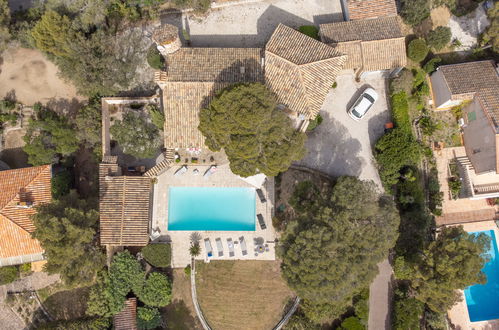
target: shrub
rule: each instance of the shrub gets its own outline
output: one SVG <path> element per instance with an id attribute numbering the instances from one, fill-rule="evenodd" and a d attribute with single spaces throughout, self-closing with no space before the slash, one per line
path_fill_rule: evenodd
<path id="1" fill-rule="evenodd" d="M 137 325 L 138 329 L 154 329 L 160 326 L 161 320 L 161 316 L 159 311 L 157 308 L 143 307 L 137 307 Z"/>
<path id="2" fill-rule="evenodd" d="M 436 50 L 440 50 L 446 46 L 451 40 L 452 35 L 451 30 L 449 27 L 439 26 L 434 30 L 430 31 L 427 36 L 426 39 L 428 46 Z"/>
<path id="3" fill-rule="evenodd" d="M 323 122 L 323 119 L 321 115 L 319 114 L 318 114 L 315 119 L 310 121 L 308 127 L 307 126 L 307 131 L 311 131 L 313 130 Z"/>
<path id="4" fill-rule="evenodd" d="M 449 177 L 448 180 L 449 189 L 451 193 L 453 199 L 458 199 L 462 184 L 459 178 L 457 177 Z"/>
<path id="5" fill-rule="evenodd" d="M 171 301 L 171 283 L 169 279 L 164 275 L 158 272 L 154 272 L 149 274 L 148 278 L 143 282 L 141 287 L 133 290 L 137 296 L 144 304 L 155 307 L 162 307 L 168 305 Z"/>
<path id="6" fill-rule="evenodd" d="M 319 40 L 319 31 L 317 27 L 313 25 L 303 25 L 305 26 L 300 26 L 298 30 L 302 33 L 308 36 L 317 40 Z"/>
<path id="7" fill-rule="evenodd" d="M 37 329 L 42 330 L 103 330 L 111 328 L 111 319 L 106 317 L 101 318 L 84 318 L 69 320 L 58 320 L 42 324 L 37 327 Z"/>
<path id="8" fill-rule="evenodd" d="M 14 281 L 18 278 L 18 273 L 19 275 L 18 268 L 15 266 L 3 266 L 5 267 L 0 267 L 0 285 L 2 285 L 10 283 Z"/>
<path id="9" fill-rule="evenodd" d="M 149 48 L 147 55 L 147 61 L 149 65 L 150 66 L 155 69 L 159 70 L 163 69 L 165 61 L 163 57 L 156 47 L 155 43 Z"/>
<path id="10" fill-rule="evenodd" d="M 207 12 L 210 8 L 211 4 L 211 0 L 197 0 L 194 5 L 194 10 L 198 12 L 203 13 Z"/>
<path id="11" fill-rule="evenodd" d="M 58 173 L 52 177 L 51 182 L 51 188 L 52 196 L 54 199 L 58 199 L 63 196 L 68 194 L 72 185 L 72 176 L 70 172 L 66 170 L 63 171 Z"/>
<path id="12" fill-rule="evenodd" d="M 420 38 L 421 39 L 416 39 L 411 41 L 408 46 L 408 57 L 412 60 L 419 63 L 425 59 L 427 55 L 429 50 L 426 44 L 425 40 Z"/>
<path id="13" fill-rule="evenodd" d="M 147 111 L 148 109 L 151 119 L 152 123 L 160 130 L 164 129 L 165 120 L 165 116 L 162 110 L 158 108 L 158 106 L 152 104 L 147 106 Z"/>
<path id="14" fill-rule="evenodd" d="M 401 11 L 400 13 L 404 21 L 411 26 L 415 26 L 420 24 L 424 20 L 430 16 L 430 0 L 401 0 Z"/>
<path id="15" fill-rule="evenodd" d="M 190 277 L 191 275 L 191 265 L 187 265 L 184 269 L 184 272 L 186 276 Z"/>
<path id="16" fill-rule="evenodd" d="M 411 134 L 411 124 L 409 114 L 409 105 L 407 95 L 404 91 L 402 91 L 392 95 L 391 97 L 392 113 L 393 119 L 397 127 L 407 133 Z"/>
<path id="17" fill-rule="evenodd" d="M 337 88 L 338 85 L 336 81 L 332 84 L 331 88 L 332 87 L 333 89 Z"/>
<path id="18" fill-rule="evenodd" d="M 429 74 L 433 73 L 436 69 L 438 66 L 438 65 L 442 60 L 441 58 L 437 57 L 430 59 L 423 67 L 424 71 Z"/>
<path id="19" fill-rule="evenodd" d="M 171 248 L 170 244 L 150 244 L 143 248 L 141 252 L 146 261 L 155 267 L 169 267 L 171 264 Z"/>
<path id="20" fill-rule="evenodd" d="M 364 330 L 365 328 L 364 326 L 357 317 L 352 316 L 345 319 L 341 324 L 339 328 L 341 330 Z"/>

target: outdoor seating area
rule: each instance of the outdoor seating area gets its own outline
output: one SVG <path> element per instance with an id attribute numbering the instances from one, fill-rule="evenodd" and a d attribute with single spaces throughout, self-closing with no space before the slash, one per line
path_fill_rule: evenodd
<path id="1" fill-rule="evenodd" d="M 232 237 L 227 237 L 224 245 L 222 238 L 219 237 L 215 238 L 216 250 L 216 254 L 213 253 L 212 240 L 211 238 L 204 238 L 204 253 L 201 254 L 202 258 L 207 262 L 211 260 L 218 260 L 222 259 L 226 260 L 235 259 L 252 259 L 273 260 L 274 252 L 272 248 L 272 251 L 270 246 L 276 242 L 266 240 L 262 237 L 253 237 L 253 255 L 248 255 L 248 248 L 246 238 L 245 236 L 240 236 L 237 240 L 233 240 Z M 228 254 L 225 254 L 225 248 L 227 248 Z"/>

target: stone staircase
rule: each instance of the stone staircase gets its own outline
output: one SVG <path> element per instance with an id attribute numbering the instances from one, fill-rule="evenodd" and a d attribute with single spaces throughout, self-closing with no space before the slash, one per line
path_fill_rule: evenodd
<path id="1" fill-rule="evenodd" d="M 474 168 L 471 162 L 467 156 L 459 156 L 461 157 L 456 157 L 457 164 L 458 163 L 461 167 L 461 168 L 460 172 L 463 184 L 463 188 L 462 193 L 465 195 L 460 198 L 467 197 L 471 197 L 474 195 L 473 190 L 473 186 L 468 174 L 468 170 L 474 171 Z"/>
<path id="2" fill-rule="evenodd" d="M 151 177 L 156 177 L 171 167 L 171 165 L 174 161 L 175 155 L 175 150 L 170 148 L 167 148 L 164 153 L 164 159 L 146 172 L 145 171 L 144 176 Z"/>

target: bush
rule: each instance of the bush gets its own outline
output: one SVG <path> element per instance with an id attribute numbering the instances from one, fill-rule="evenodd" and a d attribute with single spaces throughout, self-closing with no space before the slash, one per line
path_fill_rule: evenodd
<path id="1" fill-rule="evenodd" d="M 438 66 L 438 65 L 442 60 L 441 58 L 437 57 L 430 59 L 423 67 L 424 71 L 429 74 L 433 73 L 436 69 Z"/>
<path id="2" fill-rule="evenodd" d="M 141 252 L 146 261 L 155 267 L 169 267 L 171 264 L 171 248 L 170 244 L 150 244 L 143 248 Z"/>
<path id="3" fill-rule="evenodd" d="M 319 40 L 319 31 L 317 27 L 313 25 L 303 25 L 305 26 L 300 26 L 298 30 L 302 33 L 308 36 L 317 40 Z"/>
<path id="4" fill-rule="evenodd" d="M 152 104 L 147 106 L 147 111 L 148 109 L 151 119 L 152 123 L 160 130 L 162 131 L 164 128 L 165 120 L 165 116 L 162 110 L 158 108 L 158 106 Z"/>
<path id="5" fill-rule="evenodd" d="M 190 277 L 191 275 L 191 265 L 187 265 L 184 269 L 184 272 L 186 276 Z"/>
<path id="6" fill-rule="evenodd" d="M 111 318 L 79 318 L 81 319 L 67 320 L 58 320 L 50 322 L 41 325 L 36 329 L 43 330 L 108 330 L 111 326 Z"/>
<path id="7" fill-rule="evenodd" d="M 339 328 L 339 330 L 365 330 L 365 328 L 364 326 L 357 317 L 352 316 L 345 319 L 341 324 Z"/>
<path id="8" fill-rule="evenodd" d="M 323 122 L 323 119 L 321 115 L 319 114 L 318 114 L 315 119 L 310 121 L 308 127 L 307 126 L 307 131 L 311 131 L 313 130 Z"/>
<path id="9" fill-rule="evenodd" d="M 159 311 L 157 308 L 143 307 L 137 307 L 137 325 L 138 329 L 154 329 L 160 326 L 161 320 L 161 316 Z"/>
<path id="10" fill-rule="evenodd" d="M 400 13 L 404 21 L 409 25 L 414 26 L 418 25 L 430 16 L 430 0 L 401 0 L 401 11 Z"/>
<path id="11" fill-rule="evenodd" d="M 159 70 L 163 69 L 165 61 L 163 57 L 156 47 L 155 43 L 149 48 L 147 55 L 147 61 L 150 66 L 155 69 Z"/>
<path id="12" fill-rule="evenodd" d="M 452 35 L 451 30 L 449 27 L 439 26 L 434 30 L 430 31 L 427 36 L 426 39 L 428 46 L 436 50 L 440 50 L 446 46 L 451 40 Z"/>
<path id="13" fill-rule="evenodd" d="M 332 87 L 333 89 L 337 88 L 338 85 L 336 81 L 332 84 L 331 88 Z"/>
<path id="14" fill-rule="evenodd" d="M 70 172 L 66 170 L 63 171 L 58 173 L 52 177 L 51 182 L 51 186 L 52 198 L 57 199 L 58 199 L 63 196 L 68 194 L 72 186 L 72 182 L 73 180 L 72 176 Z"/>
<path id="15" fill-rule="evenodd" d="M 10 283 L 16 280 L 17 279 L 19 274 L 18 269 L 16 266 L 3 266 L 5 267 L 0 267 L 0 285 L 2 285 Z"/>
<path id="16" fill-rule="evenodd" d="M 420 320 L 424 311 L 424 304 L 414 298 L 409 298 L 406 294 L 402 294 L 398 292 L 396 292 L 393 310 L 392 325 L 394 330 L 420 330 Z"/>
<path id="17" fill-rule="evenodd" d="M 453 199 L 458 199 L 459 197 L 459 195 L 462 185 L 461 181 L 459 177 L 449 177 L 448 180 L 449 189 L 451 193 Z"/>
<path id="18" fill-rule="evenodd" d="M 429 50 L 424 39 L 419 38 L 411 41 L 408 46 L 408 57 L 412 60 L 419 63 L 425 59 L 429 51 Z"/>
<path id="19" fill-rule="evenodd" d="M 411 134 L 412 130 L 409 115 L 409 105 L 407 95 L 404 91 L 391 95 L 392 114 L 395 125 L 400 129 L 407 133 Z"/>
<path id="20" fill-rule="evenodd" d="M 155 307 L 163 307 L 167 305 L 171 302 L 171 298 L 172 288 L 170 280 L 166 276 L 158 272 L 154 272 L 149 274 L 148 278 L 143 282 L 141 287 L 134 289 L 134 292 L 137 296 L 144 304 Z"/>

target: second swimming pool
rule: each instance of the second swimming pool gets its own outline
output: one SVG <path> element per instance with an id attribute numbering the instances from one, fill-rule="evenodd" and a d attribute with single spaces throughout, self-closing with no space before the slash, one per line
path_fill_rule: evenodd
<path id="1" fill-rule="evenodd" d="M 255 231 L 255 189 L 251 188 L 229 187 L 231 188 L 219 187 L 169 187 L 168 210 L 168 230 L 179 231 Z"/>

